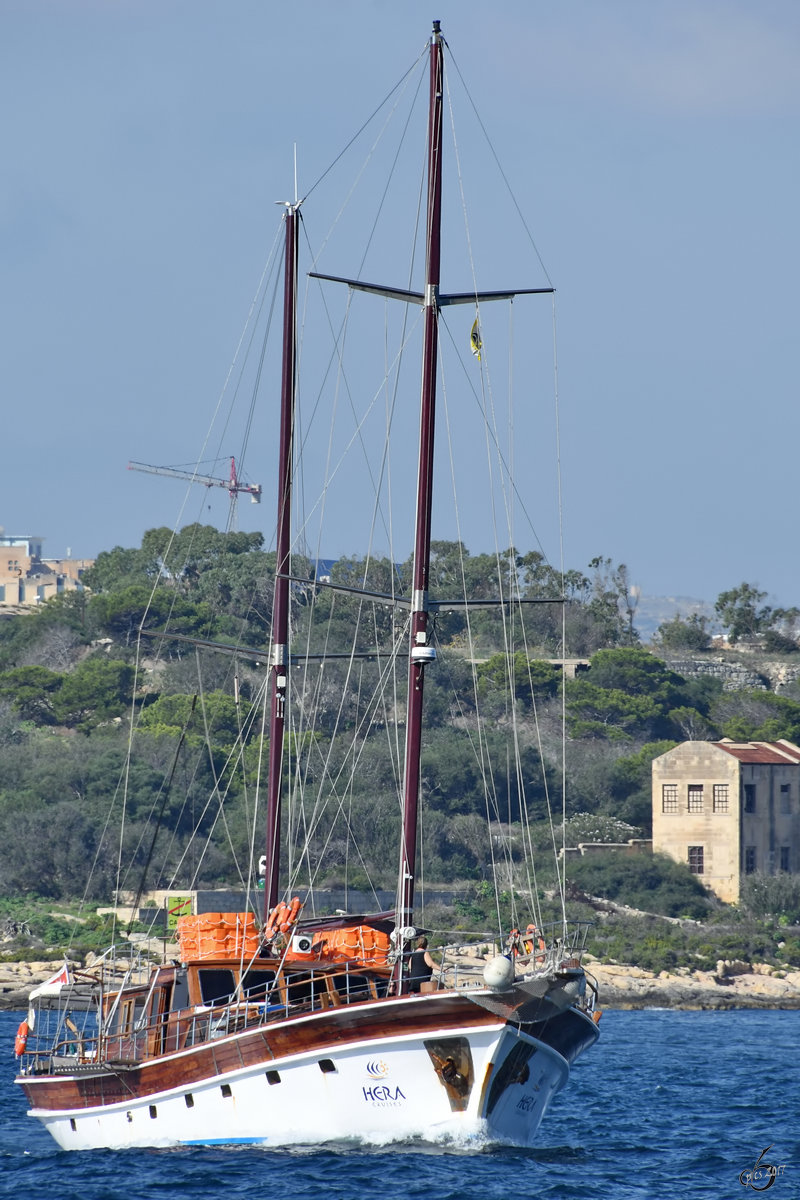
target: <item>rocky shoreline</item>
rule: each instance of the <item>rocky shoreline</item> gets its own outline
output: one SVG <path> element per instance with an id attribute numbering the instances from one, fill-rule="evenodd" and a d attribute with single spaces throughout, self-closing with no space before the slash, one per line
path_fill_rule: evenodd
<path id="1" fill-rule="evenodd" d="M 602 964 L 587 954 L 583 960 L 588 973 L 597 981 L 601 1009 L 641 1009 L 657 1007 L 693 1010 L 721 1010 L 739 1008 L 762 1009 L 800 1009 L 800 972 L 777 969 L 766 964 L 724 961 L 718 962 L 715 971 L 691 971 L 683 968 L 673 973 L 662 972 L 655 974 L 635 966 Z M 29 993 L 33 987 L 51 977 L 64 963 L 61 959 L 56 961 L 0 963 L 0 1009 L 23 1010 L 27 1008 Z"/>
<path id="2" fill-rule="evenodd" d="M 679 969 L 675 973 L 662 972 L 656 974 L 634 966 L 601 964 L 586 954 L 584 962 L 587 972 L 597 980 L 601 1009 L 640 1009 L 658 1007 L 692 1010 L 759 1009 L 800 1009 L 800 972 L 777 969 L 766 964 L 719 960 L 714 971 L 692 971 L 687 968 Z"/>

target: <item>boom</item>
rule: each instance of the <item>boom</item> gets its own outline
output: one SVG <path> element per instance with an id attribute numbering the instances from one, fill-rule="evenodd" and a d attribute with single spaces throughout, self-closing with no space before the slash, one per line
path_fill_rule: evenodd
<path id="1" fill-rule="evenodd" d="M 227 489 L 231 498 L 235 498 L 239 494 L 249 494 L 253 503 L 260 503 L 262 488 L 260 484 L 246 484 L 240 481 L 237 475 L 234 456 L 230 458 L 230 476 L 227 480 L 175 468 L 150 465 L 132 461 L 128 463 L 128 469 L 136 470 L 188 480 L 208 487 L 215 486 L 223 487 Z"/>

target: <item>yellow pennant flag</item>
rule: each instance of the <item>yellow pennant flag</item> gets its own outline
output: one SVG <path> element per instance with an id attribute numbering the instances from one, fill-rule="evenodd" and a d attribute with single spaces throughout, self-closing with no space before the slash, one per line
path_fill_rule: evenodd
<path id="1" fill-rule="evenodd" d="M 470 340 L 471 350 L 480 362 L 482 344 L 477 315 L 471 330 Z"/>

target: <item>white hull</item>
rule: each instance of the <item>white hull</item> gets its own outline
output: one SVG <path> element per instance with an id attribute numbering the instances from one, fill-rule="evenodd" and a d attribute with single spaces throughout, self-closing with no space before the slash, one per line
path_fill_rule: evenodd
<path id="1" fill-rule="evenodd" d="M 253 1143 L 276 1146 L 354 1139 L 372 1144 L 410 1139 L 531 1143 L 553 1095 L 565 1085 L 569 1074 L 568 1062 L 550 1046 L 504 1023 L 457 1030 L 469 1043 L 474 1069 L 474 1082 L 464 1111 L 454 1111 L 443 1083 L 433 1070 L 425 1041 L 453 1037 L 454 1029 L 394 1037 L 336 1046 L 331 1060 L 318 1054 L 300 1053 L 124 1103 L 63 1111 L 30 1110 L 64 1150 Z M 505 1062 L 522 1041 L 533 1050 L 522 1078 L 494 1083 Z"/>

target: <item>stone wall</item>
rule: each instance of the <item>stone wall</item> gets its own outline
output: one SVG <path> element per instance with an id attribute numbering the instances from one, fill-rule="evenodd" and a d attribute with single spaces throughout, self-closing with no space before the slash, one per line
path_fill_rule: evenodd
<path id="1" fill-rule="evenodd" d="M 707 675 L 721 680 L 724 691 L 751 690 L 771 690 L 778 693 L 800 680 L 800 661 L 796 664 L 783 661 L 772 661 L 760 662 L 757 669 L 738 660 L 733 660 L 721 655 L 664 660 L 669 669 L 684 677 L 702 675 Z"/>

